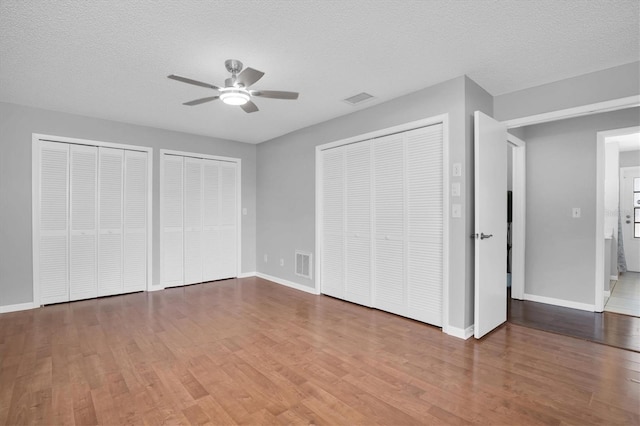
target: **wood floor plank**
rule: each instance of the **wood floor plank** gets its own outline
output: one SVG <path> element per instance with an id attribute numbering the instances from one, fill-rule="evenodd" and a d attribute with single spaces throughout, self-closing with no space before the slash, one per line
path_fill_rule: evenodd
<path id="1" fill-rule="evenodd" d="M 443 334 L 439 328 L 328 297 L 310 295 L 254 277 L 62 304 L 27 311 L 0 314 L 0 424 L 120 424 L 124 425 L 191 424 L 357 424 L 640 424 L 640 354 L 508 323 L 479 341 L 457 339 Z"/>

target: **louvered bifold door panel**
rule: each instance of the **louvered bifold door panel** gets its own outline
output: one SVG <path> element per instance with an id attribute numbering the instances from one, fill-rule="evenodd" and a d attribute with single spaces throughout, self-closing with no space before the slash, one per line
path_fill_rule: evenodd
<path id="1" fill-rule="evenodd" d="M 223 249 L 220 233 L 220 172 L 219 161 L 205 159 L 203 162 L 203 243 L 202 247 L 203 261 L 203 281 L 210 281 L 222 278 L 222 272 L 219 260 L 221 258 Z"/>
<path id="2" fill-rule="evenodd" d="M 238 215 L 237 192 L 237 164 L 229 162 L 220 162 L 220 199 L 219 203 L 220 207 L 220 223 L 219 234 L 221 245 L 219 264 L 220 278 L 229 278 L 237 276 L 237 238 L 237 219 Z"/>
<path id="3" fill-rule="evenodd" d="M 70 145 L 70 240 L 69 263 L 69 290 L 70 300 L 77 300 L 97 297 L 98 293 L 97 280 L 97 174 L 98 148 L 94 146 Z"/>
<path id="4" fill-rule="evenodd" d="M 184 254 L 183 245 L 183 157 L 163 154 L 162 159 L 163 163 L 162 184 L 162 194 L 162 229 L 161 266 L 162 284 L 167 287 L 184 285 L 183 260 Z"/>
<path id="5" fill-rule="evenodd" d="M 124 292 L 142 291 L 147 288 L 147 203 L 148 183 L 147 156 L 146 152 L 127 150 L 125 154 L 124 185 L 124 249 L 123 272 L 123 286 Z"/>
<path id="6" fill-rule="evenodd" d="M 346 300 L 371 307 L 371 200 L 371 177 L 372 170 L 371 165 L 372 145 L 370 141 L 345 146 L 345 204 L 346 208 L 345 221 L 345 249 L 344 296 Z"/>
<path id="7" fill-rule="evenodd" d="M 374 151 L 374 255 L 373 259 L 374 265 L 373 271 L 374 279 L 374 306 L 380 309 L 406 316 L 406 292 L 404 281 L 405 268 L 404 227 L 405 204 L 404 189 L 404 148 L 401 134 L 397 134 L 375 139 L 373 143 Z"/>
<path id="8" fill-rule="evenodd" d="M 202 282 L 202 206 L 202 159 L 187 157 L 184 158 L 184 275 L 185 285 Z"/>
<path id="9" fill-rule="evenodd" d="M 409 317 L 438 326 L 442 325 L 443 256 L 443 147 L 442 124 L 409 131 L 404 134 L 406 146 L 407 224 L 407 300 Z"/>
<path id="10" fill-rule="evenodd" d="M 345 206 L 345 147 L 339 147 L 326 150 L 322 152 L 322 223 L 321 282 L 321 293 L 340 298 L 344 298 L 345 243 L 344 238 Z"/>
<path id="11" fill-rule="evenodd" d="M 69 300 L 68 253 L 68 245 L 69 165 L 69 144 L 40 141 L 40 148 L 39 207 L 40 213 L 39 222 L 38 279 L 41 304 L 57 303 Z"/>
<path id="12" fill-rule="evenodd" d="M 99 201 L 98 205 L 99 225 L 98 258 L 98 295 L 102 296 L 123 293 L 122 271 L 123 261 L 123 184 L 124 150 L 100 147 L 99 152 L 98 186 L 99 190 Z"/>

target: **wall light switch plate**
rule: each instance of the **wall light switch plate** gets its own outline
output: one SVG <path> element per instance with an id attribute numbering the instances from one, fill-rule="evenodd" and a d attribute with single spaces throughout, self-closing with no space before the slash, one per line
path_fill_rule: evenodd
<path id="1" fill-rule="evenodd" d="M 575 218 L 580 218 L 581 216 L 581 209 L 579 208 L 573 208 L 572 211 L 572 217 Z"/>
<path id="2" fill-rule="evenodd" d="M 460 218 L 461 216 L 461 204 L 452 204 L 452 208 L 451 210 L 453 219 L 454 218 Z"/>
<path id="3" fill-rule="evenodd" d="M 462 170 L 461 163 L 454 163 L 452 173 L 454 177 L 460 177 L 462 174 Z"/>
<path id="4" fill-rule="evenodd" d="M 460 195 L 460 183 L 452 183 L 451 191 L 451 195 L 454 197 L 459 197 Z"/>
<path id="5" fill-rule="evenodd" d="M 282 257 L 280 260 L 280 266 L 284 266 L 284 260 Z"/>

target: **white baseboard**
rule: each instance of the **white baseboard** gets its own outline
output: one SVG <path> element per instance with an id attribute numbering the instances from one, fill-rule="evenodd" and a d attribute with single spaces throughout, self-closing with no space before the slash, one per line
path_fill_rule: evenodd
<path id="1" fill-rule="evenodd" d="M 152 292 L 163 290 L 165 289 L 165 287 L 159 284 L 153 284 L 153 285 L 145 291 Z"/>
<path id="2" fill-rule="evenodd" d="M 472 325 L 465 329 L 449 326 L 445 330 L 443 327 L 443 331 L 447 334 L 461 339 L 467 340 L 474 335 L 474 326 Z"/>
<path id="3" fill-rule="evenodd" d="M 611 291 L 604 291 L 604 297 L 610 297 L 611 295 Z"/>
<path id="4" fill-rule="evenodd" d="M 566 300 L 535 295 L 524 293 L 524 300 L 548 304 L 558 306 L 576 309 L 592 312 L 596 311 L 594 304 L 588 304 Z"/>
<path id="5" fill-rule="evenodd" d="M 33 309 L 39 307 L 32 302 L 27 302 L 29 303 L 25 303 L 10 305 L 0 306 L 0 313 L 6 313 L 26 310 Z"/>
<path id="6" fill-rule="evenodd" d="M 237 278 L 245 278 L 257 276 L 257 274 L 254 270 L 254 272 L 244 272 L 240 274 L 239 274 Z"/>
<path id="7" fill-rule="evenodd" d="M 308 287 L 301 284 L 286 280 L 258 272 L 256 272 L 255 275 L 260 278 L 271 281 L 275 283 L 283 285 L 298 290 L 317 295 L 320 294 L 315 288 Z"/>
<path id="8" fill-rule="evenodd" d="M 610 277 L 610 281 L 617 281 L 619 279 L 618 275 L 611 275 Z"/>

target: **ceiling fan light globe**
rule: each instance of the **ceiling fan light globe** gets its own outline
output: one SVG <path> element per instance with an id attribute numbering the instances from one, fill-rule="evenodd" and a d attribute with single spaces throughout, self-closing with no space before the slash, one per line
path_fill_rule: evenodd
<path id="1" fill-rule="evenodd" d="M 250 95 L 246 91 L 235 89 L 224 90 L 220 95 L 220 98 L 224 103 L 229 105 L 240 106 L 246 104 L 250 99 Z"/>

